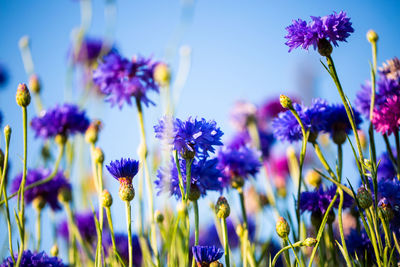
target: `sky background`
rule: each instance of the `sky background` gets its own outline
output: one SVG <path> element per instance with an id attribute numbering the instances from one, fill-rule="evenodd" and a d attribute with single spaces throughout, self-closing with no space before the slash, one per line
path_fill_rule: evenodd
<path id="1" fill-rule="evenodd" d="M 228 138 L 233 131 L 229 123 L 229 111 L 236 100 L 243 99 L 260 104 L 266 99 L 278 96 L 282 93 L 298 96 L 307 103 L 312 95 L 325 98 L 332 102 L 339 102 L 339 96 L 333 82 L 319 62 L 321 58 L 315 50 L 305 51 L 299 49 L 289 53 L 284 38 L 286 34 L 285 28 L 294 19 L 300 18 L 308 20 L 310 15 L 323 16 L 335 11 L 345 10 L 352 21 L 355 31 L 348 39 L 348 43 L 342 43 L 332 54 L 344 89 L 350 100 L 354 100 L 356 92 L 370 75 L 369 63 L 371 56 L 371 48 L 365 37 L 367 31 L 372 28 L 379 34 L 378 53 L 378 64 L 399 54 L 400 32 L 400 1 L 260 1 L 200 1 L 185 3 L 178 1 L 153 0 L 149 1 L 118 1 L 114 36 L 116 46 L 122 54 L 128 57 L 138 54 L 168 61 L 175 75 L 179 60 L 179 49 L 183 44 L 191 48 L 191 69 L 176 110 L 178 117 L 196 116 L 216 120 Z M 81 22 L 79 1 L 65 0 L 53 1 L 16 0 L 10 1 L 0 0 L 0 62 L 6 66 L 10 74 L 8 85 L 0 90 L 0 110 L 3 114 L 3 126 L 9 124 L 13 130 L 10 155 L 13 176 L 22 169 L 22 128 L 20 108 L 15 104 L 15 93 L 18 83 L 27 81 L 18 46 L 18 40 L 25 34 L 31 38 L 31 47 L 35 70 L 43 84 L 42 98 L 46 107 L 64 102 L 71 94 L 65 94 L 67 75 L 67 53 L 73 30 L 79 27 Z M 135 108 L 127 106 L 120 110 L 98 100 L 89 102 L 87 113 L 92 118 L 101 118 L 104 125 L 99 144 L 106 153 L 106 162 L 122 157 L 136 157 L 136 149 L 139 142 L 139 134 Z M 94 37 L 104 37 L 106 26 L 104 13 L 105 1 L 93 1 L 92 21 L 87 34 Z M 161 115 L 160 107 L 150 107 L 145 109 L 146 126 L 150 144 L 154 143 L 152 127 Z M 28 164 L 35 167 L 37 163 L 36 151 L 41 143 L 29 132 L 30 154 Z M 112 193 L 116 194 L 118 185 L 106 174 L 107 183 Z M 77 100 L 81 89 L 73 83 L 72 99 Z M 122 205 L 115 196 L 117 217 L 123 213 Z M 124 220 L 116 220 L 117 230 L 124 230 Z M 34 116 L 35 111 L 32 104 L 28 109 L 30 119 Z M 51 244 L 45 237 L 44 249 L 48 249 Z M 0 257 L 8 253 L 3 245 Z M 159 104 L 157 94 L 150 97 Z M 4 239 L 6 231 L 1 231 L 0 240 Z M 305 77 L 312 77 L 311 83 L 307 83 Z M 4 141 L 1 137 L 0 147 L 4 149 Z M 351 159 L 350 151 L 344 157 Z M 71 177 L 76 181 L 84 177 Z"/>

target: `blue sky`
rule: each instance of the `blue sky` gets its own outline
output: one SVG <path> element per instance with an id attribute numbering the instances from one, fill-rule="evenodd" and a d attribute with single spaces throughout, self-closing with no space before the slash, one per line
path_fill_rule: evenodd
<path id="1" fill-rule="evenodd" d="M 360 86 L 369 76 L 370 46 L 365 37 L 366 32 L 371 28 L 377 31 L 380 37 L 378 48 L 378 65 L 383 61 L 399 54 L 400 35 L 398 26 L 400 22 L 400 2 L 396 1 L 253 1 L 195 1 L 191 16 L 181 16 L 181 1 L 124 1 L 118 2 L 115 38 L 116 46 L 127 57 L 139 54 L 163 60 L 167 59 L 175 71 L 178 64 L 178 50 L 181 45 L 189 45 L 192 51 L 192 66 L 177 109 L 178 117 L 198 116 L 216 120 L 228 137 L 232 130 L 229 123 L 229 109 L 237 99 L 245 99 L 258 103 L 269 97 L 275 97 L 282 93 L 304 96 L 314 95 L 338 102 L 339 97 L 333 83 L 319 62 L 320 56 L 314 51 L 296 50 L 290 53 L 284 43 L 285 27 L 298 18 L 308 19 L 310 15 L 321 16 L 337 11 L 345 10 L 351 18 L 355 32 L 332 53 L 345 91 L 352 101 Z M 13 129 L 11 146 L 12 174 L 21 170 L 22 141 L 21 116 L 19 108 L 14 101 L 17 84 L 27 81 L 18 47 L 19 37 L 29 35 L 32 41 L 32 52 L 35 68 L 43 83 L 43 97 L 46 107 L 64 102 L 64 90 L 66 86 L 66 55 L 71 38 L 71 31 L 80 25 L 80 1 L 0 0 L 0 62 L 6 65 L 10 73 L 10 79 L 6 88 L 0 91 L 0 109 L 4 116 L 3 125 L 10 124 Z M 105 125 L 99 144 L 105 151 L 107 161 L 123 156 L 136 157 L 136 149 L 139 139 L 135 109 L 125 106 L 121 111 L 98 101 L 91 103 L 88 109 L 89 116 L 102 119 Z M 104 1 L 93 1 L 93 20 L 88 32 L 91 36 L 100 37 L 105 35 Z M 159 107 L 150 107 L 145 110 L 147 132 L 152 137 L 152 128 L 161 114 Z M 32 146 L 29 162 L 32 167 L 36 163 L 34 153 L 40 143 L 30 132 L 29 141 Z M 304 75 L 310 75 L 314 78 L 311 88 L 301 86 Z M 181 17 L 188 23 L 185 27 L 179 26 Z M 29 110 L 29 118 L 34 115 L 33 105 Z M 154 102 L 159 102 L 157 96 L 153 95 Z M 123 230 L 123 221 L 117 225 Z M 5 144 L 1 139 L 0 148 Z M 80 91 L 74 88 L 75 95 Z M 172 58 L 166 51 L 172 52 Z"/>

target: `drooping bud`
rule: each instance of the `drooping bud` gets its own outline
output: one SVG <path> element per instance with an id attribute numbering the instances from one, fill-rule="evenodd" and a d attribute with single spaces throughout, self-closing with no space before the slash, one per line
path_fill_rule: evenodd
<path id="1" fill-rule="evenodd" d="M 104 161 L 104 154 L 102 150 L 100 150 L 102 149 L 98 147 L 94 149 L 93 154 L 93 158 L 96 163 L 102 164 Z"/>
<path id="2" fill-rule="evenodd" d="M 171 77 L 171 75 L 169 67 L 164 63 L 158 63 L 154 70 L 153 77 L 156 82 L 162 86 L 165 86 L 169 84 Z"/>
<path id="3" fill-rule="evenodd" d="M 196 201 L 200 198 L 201 194 L 201 193 L 197 185 L 191 185 L 189 195 L 188 197 L 190 201 Z"/>
<path id="4" fill-rule="evenodd" d="M 230 207 L 228 202 L 225 197 L 221 196 L 220 196 L 217 201 L 215 208 L 215 211 L 218 218 L 225 219 L 230 215 Z"/>
<path id="5" fill-rule="evenodd" d="M 311 185 L 318 188 L 321 183 L 321 175 L 316 171 L 312 169 L 307 172 L 305 178 L 306 176 L 306 181 Z"/>
<path id="6" fill-rule="evenodd" d="M 302 246 L 313 247 L 317 242 L 318 241 L 314 238 L 309 237 L 307 238 L 302 242 Z"/>
<path id="7" fill-rule="evenodd" d="M 333 48 L 331 44 L 328 40 L 324 39 L 319 39 L 318 44 L 318 51 L 321 56 L 325 56 L 326 57 L 330 56 L 333 50 Z"/>
<path id="8" fill-rule="evenodd" d="M 29 80 L 29 87 L 32 92 L 36 94 L 39 94 L 41 90 L 41 85 L 38 76 L 36 74 L 32 74 Z"/>
<path id="9" fill-rule="evenodd" d="M 284 239 L 288 238 L 288 236 L 290 232 L 290 227 L 287 221 L 282 217 L 280 217 L 277 222 L 276 225 L 276 231 L 279 237 L 282 237 L 280 238 Z"/>
<path id="10" fill-rule="evenodd" d="M 107 207 L 107 208 L 112 206 L 113 200 L 112 196 L 109 192 L 108 190 L 103 190 L 102 195 L 102 205 L 103 207 Z"/>
<path id="11" fill-rule="evenodd" d="M 164 219 L 164 215 L 158 210 L 156 210 L 154 216 L 155 221 L 160 224 L 163 223 Z"/>
<path id="12" fill-rule="evenodd" d="M 282 107 L 288 109 L 292 109 L 293 107 L 292 101 L 288 96 L 284 95 L 280 95 L 280 103 Z"/>
<path id="13" fill-rule="evenodd" d="M 72 196 L 71 189 L 68 187 L 64 187 L 60 189 L 58 193 L 58 200 L 63 203 L 67 203 L 71 201 L 72 200 Z"/>
<path id="14" fill-rule="evenodd" d="M 97 142 L 98 138 L 98 134 L 101 129 L 102 125 L 101 121 L 99 120 L 93 120 L 87 129 L 85 133 L 85 141 L 91 144 L 95 144 Z"/>
<path id="15" fill-rule="evenodd" d="M 371 194 L 366 188 L 362 186 L 357 191 L 357 199 L 361 208 L 363 209 L 367 209 L 372 205 L 373 201 Z"/>
<path id="16" fill-rule="evenodd" d="M 34 198 L 32 203 L 35 210 L 39 212 L 40 211 L 45 207 L 46 201 L 42 196 L 38 196 Z"/>
<path id="17" fill-rule="evenodd" d="M 130 179 L 122 178 L 119 179 L 120 184 L 119 191 L 119 197 L 124 201 L 129 201 L 129 202 L 133 200 L 135 196 L 135 191 L 133 187 L 132 182 Z"/>
<path id="18" fill-rule="evenodd" d="M 372 29 L 368 31 L 366 36 L 368 41 L 371 43 L 375 43 L 377 42 L 379 38 L 377 34 L 374 30 L 372 30 Z"/>
<path id="19" fill-rule="evenodd" d="M 22 107 L 26 107 L 30 104 L 31 100 L 31 98 L 30 93 L 26 84 L 22 83 L 18 85 L 16 96 L 16 101 L 18 105 Z"/>
<path id="20" fill-rule="evenodd" d="M 50 252 L 51 256 L 56 257 L 57 257 L 59 253 L 59 249 L 57 244 L 55 244 L 51 247 Z"/>

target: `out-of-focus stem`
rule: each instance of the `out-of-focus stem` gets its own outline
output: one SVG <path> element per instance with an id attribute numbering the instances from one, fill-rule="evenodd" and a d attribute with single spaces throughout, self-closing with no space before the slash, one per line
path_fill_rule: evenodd
<path id="1" fill-rule="evenodd" d="M 126 211 L 126 217 L 127 229 L 128 239 L 129 257 L 129 265 L 127 266 L 132 267 L 133 265 L 133 247 L 132 242 L 131 223 L 131 210 L 130 203 L 129 201 L 125 201 Z"/>
<path id="2" fill-rule="evenodd" d="M 122 266 L 126 267 L 125 266 L 125 265 L 117 250 L 115 239 L 115 236 L 114 231 L 112 218 L 111 214 L 111 210 L 110 207 L 106 207 L 106 214 L 109 228 L 112 241 L 113 252 L 114 252 Z"/>

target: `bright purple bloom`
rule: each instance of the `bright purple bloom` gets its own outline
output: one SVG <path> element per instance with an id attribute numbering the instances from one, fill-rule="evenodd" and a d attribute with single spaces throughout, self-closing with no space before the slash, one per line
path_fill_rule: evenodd
<path id="1" fill-rule="evenodd" d="M 89 120 L 86 115 L 84 111 L 79 110 L 78 106 L 71 104 L 63 104 L 62 106 L 58 105 L 55 107 L 42 112 L 38 117 L 33 118 L 31 122 L 31 126 L 35 132 L 36 137 L 40 137 L 45 139 L 54 137 L 57 135 L 62 135 L 66 136 L 73 135 L 76 133 L 84 133 L 89 125 Z"/>
<path id="2" fill-rule="evenodd" d="M 102 51 L 105 52 L 109 49 L 110 49 L 109 45 L 104 42 L 103 40 L 96 38 L 89 37 L 85 37 L 79 45 L 79 47 L 77 47 L 71 46 L 68 55 L 74 63 L 83 64 L 90 64 L 94 62 L 98 59 L 101 54 Z"/>
<path id="3" fill-rule="evenodd" d="M 136 56 L 131 60 L 124 58 L 116 52 L 114 51 L 105 56 L 93 74 L 93 80 L 95 84 L 99 86 L 100 90 L 106 97 L 106 101 L 110 102 L 111 106 L 118 105 L 121 109 L 125 102 L 129 105 L 131 105 L 131 98 L 135 97 L 136 101 L 142 102 L 147 106 L 150 104 L 155 104 L 150 100 L 149 100 L 147 95 L 149 91 L 154 91 L 158 93 L 159 89 L 157 84 L 153 79 L 154 68 L 158 63 L 149 58 L 137 57 Z"/>
<path id="4" fill-rule="evenodd" d="M 206 267 L 210 265 L 212 263 L 217 261 L 223 256 L 224 252 L 223 250 L 215 246 L 193 246 L 192 248 L 192 252 L 197 263 L 202 267 Z"/>
<path id="5" fill-rule="evenodd" d="M 132 180 L 135 175 L 137 174 L 139 167 L 139 162 L 135 160 L 128 158 L 127 159 L 121 158 L 121 160 L 119 160 L 111 161 L 109 165 L 105 165 L 110 173 L 115 179 L 119 180 L 122 178 L 130 180 Z"/>
<path id="6" fill-rule="evenodd" d="M 390 222 L 390 226 L 394 229 L 398 230 L 400 226 L 400 193 L 399 195 L 400 187 L 400 182 L 396 177 L 391 179 L 386 179 L 378 181 L 378 200 L 381 204 L 385 203 L 386 205 L 390 205 L 392 209 L 394 214 L 394 218 Z"/>
<path id="7" fill-rule="evenodd" d="M 393 163 L 390 159 L 388 152 L 383 152 L 379 157 L 377 161 L 379 162 L 378 168 L 377 171 L 377 175 L 378 181 L 382 180 L 391 179 L 396 176 L 396 170 Z M 396 151 L 392 149 L 394 158 L 396 158 Z"/>
<path id="8" fill-rule="evenodd" d="M 300 210 L 302 214 L 306 211 L 324 214 L 329 205 L 333 198 L 336 192 L 336 186 L 332 186 L 325 190 L 321 187 L 313 191 L 302 192 L 300 196 L 300 200 L 298 201 L 298 205 L 300 205 Z M 353 201 L 352 197 L 345 193 L 344 192 L 344 197 L 343 208 L 347 208 L 352 205 Z M 337 208 L 339 204 L 339 196 L 334 204 L 334 208 Z"/>
<path id="9" fill-rule="evenodd" d="M 123 233 L 115 233 L 115 238 L 116 248 L 119 254 L 126 265 L 128 265 L 129 257 L 129 253 L 128 238 L 127 234 Z M 133 254 L 133 266 L 136 267 L 140 267 L 142 262 L 142 252 L 139 241 L 138 237 L 135 235 L 132 236 Z M 112 241 L 110 233 L 107 233 L 104 239 L 103 243 L 105 247 L 105 252 L 112 251 Z"/>
<path id="10" fill-rule="evenodd" d="M 263 104 L 257 109 L 257 120 L 259 124 L 266 121 L 270 120 L 274 118 L 280 113 L 285 111 L 286 109 L 281 106 L 283 105 L 281 105 L 278 97 L 272 99 L 267 101 Z"/>
<path id="11" fill-rule="evenodd" d="M 20 267 L 64 267 L 68 265 L 63 264 L 62 260 L 56 257 L 49 257 L 44 251 L 39 253 L 37 252 L 32 252 L 28 250 L 23 251 Z M 13 267 L 14 265 L 12 258 L 10 256 L 5 259 L 4 260 L 0 267 Z M 16 252 L 14 256 L 15 260 L 18 258 L 18 254 Z"/>
<path id="12" fill-rule="evenodd" d="M 368 255 L 368 257 L 372 264 L 371 258 L 369 256 L 371 255 L 370 251 L 372 251 L 373 247 L 371 242 L 365 230 L 363 229 L 359 232 L 355 229 L 351 229 L 349 234 L 346 237 L 346 243 L 349 254 L 351 257 L 356 258 L 356 254 L 358 259 L 365 259 L 365 255 Z"/>
<path id="13" fill-rule="evenodd" d="M 191 170 L 191 188 L 195 187 L 195 186 L 199 189 L 200 193 L 203 198 L 207 193 L 207 191 L 222 191 L 222 187 L 220 179 L 221 175 L 222 176 L 221 172 L 217 169 L 218 159 L 203 159 L 201 160 L 196 160 L 192 163 Z M 156 186 L 159 190 L 158 194 L 164 191 L 169 192 L 171 196 L 175 196 L 177 199 L 181 199 L 181 193 L 179 185 L 179 180 L 178 171 L 174 160 L 172 159 L 171 163 L 169 167 L 162 167 L 158 170 L 157 174 L 157 178 L 155 181 Z M 186 193 L 186 160 L 180 160 L 180 167 L 182 175 L 183 181 L 183 188 Z"/>
<path id="14" fill-rule="evenodd" d="M 200 158 L 207 158 L 210 152 L 215 152 L 215 146 L 222 146 L 221 137 L 223 133 L 217 125 L 215 121 L 207 121 L 203 118 L 199 120 L 189 117 L 185 122 L 177 118 L 172 122 L 172 129 L 168 129 L 168 118 L 165 117 L 160 120 L 158 125 L 154 126 L 156 137 L 161 140 L 166 139 L 173 148 L 175 150 L 182 155 L 189 153 L 195 153 L 196 156 Z"/>
<path id="15" fill-rule="evenodd" d="M 259 130 L 260 149 L 261 150 L 263 159 L 265 160 L 269 158 L 272 146 L 274 144 L 275 140 L 272 134 L 268 133 L 269 132 Z M 248 132 L 249 131 L 243 131 L 238 133 L 229 141 L 228 146 L 234 149 L 242 147 L 242 146 L 251 145 L 252 141 L 252 140 Z"/>
<path id="16" fill-rule="evenodd" d="M 385 104 L 380 108 L 374 110 L 374 115 L 372 121 L 374 126 L 377 131 L 383 134 L 391 135 L 392 132 L 398 132 L 400 124 L 400 96 L 393 96 L 392 98 L 388 98 Z"/>
<path id="17" fill-rule="evenodd" d="M 31 203 L 34 199 L 38 197 L 42 197 L 50 206 L 52 210 L 56 211 L 61 209 L 60 203 L 58 201 L 58 193 L 61 188 L 70 188 L 71 186 L 69 182 L 66 179 L 62 171 L 59 171 L 52 180 L 46 183 L 41 185 L 25 191 L 25 199 L 27 203 Z M 39 169 L 34 169 L 28 170 L 26 180 L 26 186 L 27 186 L 36 182 L 42 180 L 46 178 L 53 172 L 49 169 L 37 168 Z M 11 192 L 18 192 L 22 179 L 22 172 L 15 177 L 12 183 Z"/>
<path id="18" fill-rule="evenodd" d="M 289 46 L 289 52 L 296 48 L 300 47 L 307 50 L 311 46 L 316 49 L 320 40 L 325 39 L 332 43 L 334 46 L 338 46 L 338 41 L 346 41 L 346 40 L 354 30 L 351 25 L 350 18 L 348 18 L 345 12 L 341 11 L 340 13 L 333 12 L 335 13 L 322 17 L 315 17 L 311 16 L 311 21 L 308 23 L 302 19 L 293 20 L 293 24 L 288 26 L 286 29 L 288 33 L 285 37 L 287 40 L 286 45 Z"/>

